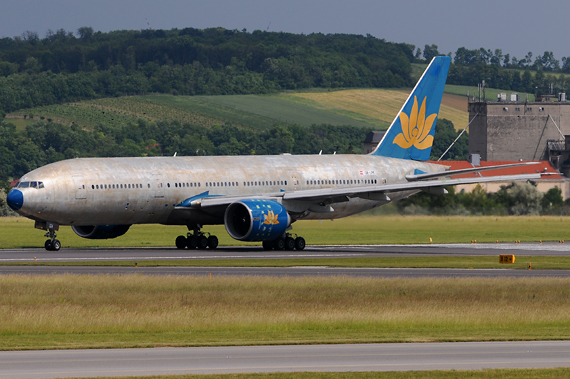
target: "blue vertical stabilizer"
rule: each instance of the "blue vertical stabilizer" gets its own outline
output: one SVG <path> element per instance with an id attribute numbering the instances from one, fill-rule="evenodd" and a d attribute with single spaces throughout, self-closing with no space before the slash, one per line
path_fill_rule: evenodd
<path id="1" fill-rule="evenodd" d="M 394 120 L 376 149 L 372 154 L 381 156 L 425 161 L 429 159 L 434 137 L 436 124 L 451 58 L 444 56 L 434 58 L 431 62 Z"/>

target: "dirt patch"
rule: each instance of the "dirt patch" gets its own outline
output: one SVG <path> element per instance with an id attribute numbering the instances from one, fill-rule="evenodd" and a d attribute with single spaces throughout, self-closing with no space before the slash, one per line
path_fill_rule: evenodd
<path id="1" fill-rule="evenodd" d="M 466 96 L 462 96 L 453 94 L 448 94 L 444 93 L 443 96 L 442 100 L 442 104 L 461 111 L 466 112 L 467 112 L 468 108 L 468 99 Z"/>

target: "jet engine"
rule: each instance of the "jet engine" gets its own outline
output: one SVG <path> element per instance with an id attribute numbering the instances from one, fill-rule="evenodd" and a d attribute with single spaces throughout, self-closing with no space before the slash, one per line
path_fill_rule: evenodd
<path id="1" fill-rule="evenodd" d="M 110 239 L 118 237 L 124 235 L 129 229 L 131 225 L 97 225 L 95 226 L 72 226 L 72 230 L 79 236 L 83 238 L 92 239 Z"/>
<path id="2" fill-rule="evenodd" d="M 224 222 L 227 232 L 232 238 L 243 241 L 272 241 L 284 234 L 291 223 L 291 219 L 288 213 L 282 205 L 275 201 L 262 199 L 246 199 L 230 204 L 227 208 L 224 217 Z"/>

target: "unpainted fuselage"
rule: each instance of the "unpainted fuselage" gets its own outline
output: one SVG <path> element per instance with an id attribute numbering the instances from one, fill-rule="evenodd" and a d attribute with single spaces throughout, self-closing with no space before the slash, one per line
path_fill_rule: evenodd
<path id="1" fill-rule="evenodd" d="M 413 174 L 416 169 L 426 172 L 439 172 L 445 170 L 445 166 L 407 160 L 368 155 L 282 155 L 278 156 L 169 157 L 117 158 L 80 158 L 53 163 L 32 171 L 21 178 L 19 182 L 43 182 L 43 188 L 17 188 L 23 194 L 23 205 L 17 212 L 34 220 L 54 222 L 63 225 L 95 225 L 151 223 L 192 225 L 223 224 L 223 209 L 201 209 L 175 210 L 176 205 L 189 198 L 208 192 L 208 196 L 261 196 L 278 198 L 285 192 L 330 188 L 344 188 L 374 186 L 407 182 L 405 175 Z M 349 196 L 347 201 L 331 204 L 332 212 L 320 213 L 312 211 L 292 212 L 292 219 L 331 219 L 349 216 L 402 198 L 418 191 L 404 191 L 395 193 L 387 193 L 390 200 L 371 200 Z"/>

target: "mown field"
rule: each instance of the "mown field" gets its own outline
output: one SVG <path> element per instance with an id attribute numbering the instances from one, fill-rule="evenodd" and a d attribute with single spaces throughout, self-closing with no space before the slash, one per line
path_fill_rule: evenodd
<path id="1" fill-rule="evenodd" d="M 196 379 L 200 378 L 209 379 L 241 379 L 245 378 L 262 379 L 305 379 L 309 378 L 313 379 L 369 379 L 373 378 L 382 379 L 388 378 L 395 379 L 427 379 L 440 378 L 444 379 L 449 378 L 496 379 L 545 378 L 553 379 L 562 378 L 566 378 L 570 376 L 570 369 L 566 368 L 556 368 L 554 369 L 491 369 L 472 371 L 461 370 L 433 371 L 385 372 L 299 372 L 292 373 L 228 374 L 200 375 L 175 375 L 153 376 L 133 376 L 129 378 L 178 379 Z"/>
<path id="2" fill-rule="evenodd" d="M 570 218 L 557 216 L 490 216 L 472 217 L 450 216 L 356 216 L 343 219 L 315 221 L 301 221 L 294 223 L 292 232 L 303 236 L 309 245 L 386 244 L 408 244 L 427 243 L 431 237 L 433 243 L 469 243 L 473 240 L 481 242 L 548 241 L 570 240 Z M 57 235 L 64 247 L 131 247 L 174 246 L 174 239 L 179 235 L 188 232 L 184 226 L 134 225 L 123 237 L 107 240 L 89 240 L 77 237 L 70 227 L 63 226 Z M 43 231 L 34 229 L 34 221 L 21 217 L 1 217 L 0 222 L 0 248 L 42 247 L 45 240 Z M 222 246 L 246 245 L 259 247 L 262 243 L 247 243 L 234 240 L 227 234 L 223 225 L 205 227 L 203 231 L 217 235 Z"/>
<path id="3" fill-rule="evenodd" d="M 101 123 L 114 127 L 120 126 L 140 118 L 154 121 L 161 120 L 176 121 L 207 127 L 228 122 L 239 126 L 257 129 L 270 128 L 277 124 L 298 124 L 305 127 L 315 124 L 348 125 L 384 130 L 390 125 L 409 94 L 409 90 L 355 89 L 356 90 L 314 91 L 268 95 L 189 96 L 151 95 L 99 99 L 66 104 L 45 106 L 17 111 L 7 115 L 19 128 L 23 128 L 35 120 L 48 120 L 65 124 L 76 124 L 89 129 Z M 440 117 L 451 120 L 457 128 L 463 128 L 468 122 L 466 98 L 446 95 L 443 100 Z"/>
<path id="4" fill-rule="evenodd" d="M 391 279 L 336 277 L 277 278 L 273 277 L 198 277 L 127 275 L 46 275 L 0 275 L 0 329 L 1 349 L 108 348 L 171 346 L 255 345 L 272 344 L 343 343 L 447 341 L 476 341 L 570 339 L 570 280 L 558 278 L 529 278 L 523 279 L 455 278 Z"/>

